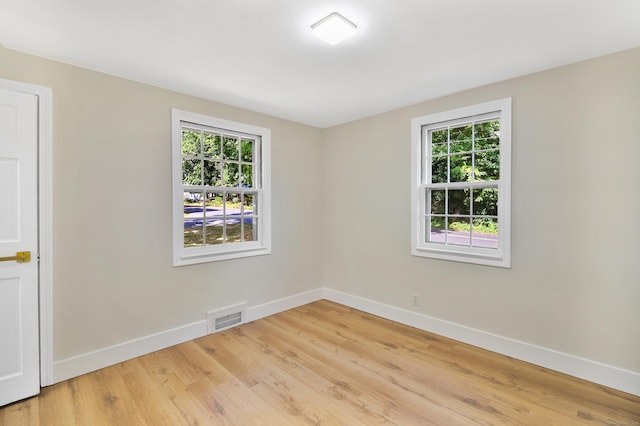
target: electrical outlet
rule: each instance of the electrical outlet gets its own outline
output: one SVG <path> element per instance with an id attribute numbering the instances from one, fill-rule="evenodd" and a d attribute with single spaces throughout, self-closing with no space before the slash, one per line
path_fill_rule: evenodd
<path id="1" fill-rule="evenodd" d="M 415 306 L 420 306 L 419 299 L 419 294 L 417 293 L 413 293 L 412 296 L 412 305 Z"/>

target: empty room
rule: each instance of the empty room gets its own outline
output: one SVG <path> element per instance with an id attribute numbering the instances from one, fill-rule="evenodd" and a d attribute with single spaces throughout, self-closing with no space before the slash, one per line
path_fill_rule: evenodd
<path id="1" fill-rule="evenodd" d="M 355 425 L 386 424 L 409 425 L 640 425 L 640 191 L 638 187 L 640 89 L 640 3 L 636 0 L 510 0 L 284 1 L 161 0 L 157 1 L 0 0 L 0 425 Z"/>

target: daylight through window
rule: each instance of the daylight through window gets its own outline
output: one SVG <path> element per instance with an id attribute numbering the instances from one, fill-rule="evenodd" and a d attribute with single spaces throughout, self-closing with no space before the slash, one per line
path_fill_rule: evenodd
<path id="1" fill-rule="evenodd" d="M 262 254 L 269 251 L 268 206 L 268 154 L 269 130 L 174 110 L 174 162 L 174 178 L 176 185 L 174 196 L 174 246 L 174 264 L 193 263 Z"/>
<path id="2" fill-rule="evenodd" d="M 510 185 L 510 100 L 503 100 L 439 114 L 413 119 L 414 149 L 414 230 L 412 251 L 415 255 L 509 267 L 510 219 L 509 215 Z"/>

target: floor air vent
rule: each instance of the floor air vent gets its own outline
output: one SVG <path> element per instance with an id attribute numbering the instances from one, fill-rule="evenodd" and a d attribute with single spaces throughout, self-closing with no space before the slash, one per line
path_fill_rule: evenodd
<path id="1" fill-rule="evenodd" d="M 244 303 L 212 311 L 207 313 L 207 330 L 209 334 L 221 331 L 243 323 L 246 310 L 246 304 Z"/>

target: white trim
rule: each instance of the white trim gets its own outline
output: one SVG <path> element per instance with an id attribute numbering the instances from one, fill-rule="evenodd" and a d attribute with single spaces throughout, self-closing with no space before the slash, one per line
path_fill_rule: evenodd
<path id="1" fill-rule="evenodd" d="M 172 112 L 172 192 L 173 254 L 173 266 L 180 266 L 269 254 L 271 253 L 271 133 L 270 129 L 181 110 L 173 108 Z M 261 172 L 259 176 L 261 184 L 253 192 L 258 193 L 259 212 L 257 216 L 258 224 L 258 241 L 191 248 L 184 248 L 184 200 L 183 196 L 185 187 L 182 182 L 182 154 L 181 150 L 182 126 L 184 122 L 193 124 L 195 128 L 204 126 L 236 133 L 251 135 L 259 138 L 260 153 L 258 161 Z M 224 189 L 233 190 L 230 186 Z"/>
<path id="2" fill-rule="evenodd" d="M 561 352 L 505 337 L 414 312 L 395 307 L 324 287 L 324 294 L 325 299 L 394 321 L 508 356 L 556 371 L 636 395 L 640 397 L 640 373 L 626 370 Z"/>
<path id="3" fill-rule="evenodd" d="M 39 245 L 38 249 L 39 259 L 39 314 L 40 348 L 40 383 L 42 387 L 52 384 L 52 367 L 53 361 L 52 338 L 52 289 L 53 285 L 52 238 L 52 219 L 53 215 L 52 200 L 52 117 L 53 110 L 52 103 L 52 89 L 46 87 L 4 79 L 0 79 L 0 87 L 10 90 L 34 95 L 38 97 L 38 187 Z"/>
<path id="4" fill-rule="evenodd" d="M 411 121 L 411 254 L 415 256 L 501 267 L 510 268 L 511 222 L 510 218 L 511 190 L 511 97 L 414 118 Z M 499 220 L 498 249 L 490 249 L 439 244 L 424 241 L 425 228 L 424 221 L 425 192 L 424 188 L 432 185 L 425 185 L 423 180 L 425 176 L 422 163 L 424 157 L 423 130 L 425 126 L 437 126 L 441 123 L 478 118 L 496 112 L 500 112 L 500 179 L 497 183 L 499 191 L 498 216 Z M 475 185 L 466 183 L 468 187 Z"/>
<path id="5" fill-rule="evenodd" d="M 194 323 L 161 332 L 80 355 L 58 361 L 53 364 L 53 382 L 57 383 L 93 371 L 128 360 L 181 343 L 201 337 L 207 334 L 207 321 L 203 320 Z"/>
<path id="6" fill-rule="evenodd" d="M 112 365 L 184 342 L 208 335 L 207 321 L 203 320 L 122 343 L 65 359 L 53 363 L 52 384 Z M 252 321 L 322 299 L 322 289 L 314 290 L 269 302 L 246 309 L 246 318 L 243 323 Z"/>
<path id="7" fill-rule="evenodd" d="M 323 299 L 323 291 L 321 288 L 283 298 L 252 307 L 247 308 L 246 315 L 246 322 L 250 322 L 291 309 Z"/>
<path id="8" fill-rule="evenodd" d="M 640 396 L 640 373 L 634 372 L 494 334 L 381 303 L 324 287 L 247 308 L 245 323 L 253 321 L 310 303 L 318 300 L 325 299 L 400 323 L 521 360 L 553 370 L 636 395 Z M 205 336 L 207 332 L 207 322 L 204 320 L 190 324 L 59 361 L 53 364 L 53 384 L 68 379 L 190 340 Z"/>

